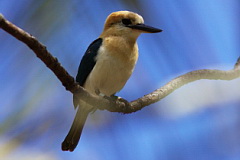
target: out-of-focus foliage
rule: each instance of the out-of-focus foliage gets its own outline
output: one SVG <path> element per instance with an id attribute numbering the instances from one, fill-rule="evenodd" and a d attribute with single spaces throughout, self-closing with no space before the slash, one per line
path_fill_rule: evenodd
<path id="1" fill-rule="evenodd" d="M 105 160 L 126 159 L 196 160 L 201 159 L 208 160 L 231 160 L 240 158 L 240 118 L 239 114 L 240 96 L 240 79 L 228 82 L 206 80 L 195 82 L 181 88 L 163 100 L 134 114 L 124 115 L 102 111 L 98 111 L 90 116 L 85 127 L 80 143 L 73 153 L 62 152 L 60 146 L 69 129 L 75 113 L 72 103 L 72 95 L 64 90 L 57 78 L 53 74 L 32 52 L 29 48 L 0 29 L 0 159 L 62 160 L 67 159 Z M 239 56 L 240 0 L 203 0 L 199 1 L 187 0 L 176 1 L 172 0 L 131 0 L 103 0 L 99 1 L 87 0 L 43 0 L 39 1 L 31 0 L 0 0 L 0 12 L 8 19 L 33 35 L 45 45 L 52 54 L 57 57 L 70 74 L 75 75 L 81 58 L 89 44 L 98 37 L 102 30 L 105 19 L 111 12 L 121 10 L 130 10 L 138 13 L 144 17 L 145 23 L 163 29 L 163 33 L 155 34 L 142 34 L 138 40 L 140 53 L 139 60 L 134 73 L 123 90 L 118 95 L 129 100 L 133 100 L 156 89 L 173 78 L 188 71 L 205 68 L 230 70 Z"/>

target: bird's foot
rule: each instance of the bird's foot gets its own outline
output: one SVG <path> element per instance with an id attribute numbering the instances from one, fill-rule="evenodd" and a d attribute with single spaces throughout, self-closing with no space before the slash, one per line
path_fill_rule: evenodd
<path id="1" fill-rule="evenodd" d="M 115 100 L 117 100 L 121 98 L 121 97 L 114 95 L 112 95 L 109 97 Z"/>
<path id="2" fill-rule="evenodd" d="M 105 94 L 101 93 L 97 94 L 101 97 L 105 97 Z"/>

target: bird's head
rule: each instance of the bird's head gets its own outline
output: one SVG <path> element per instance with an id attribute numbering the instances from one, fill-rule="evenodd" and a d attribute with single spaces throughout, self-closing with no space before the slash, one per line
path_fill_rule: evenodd
<path id="1" fill-rule="evenodd" d="M 160 32 L 163 30 L 149 26 L 145 25 L 142 16 L 139 15 L 133 12 L 127 11 L 117 11 L 119 12 L 114 12 L 110 14 L 107 18 L 105 22 L 104 29 L 102 35 L 103 36 L 121 36 L 130 37 L 136 39 L 142 33 L 155 33 Z"/>

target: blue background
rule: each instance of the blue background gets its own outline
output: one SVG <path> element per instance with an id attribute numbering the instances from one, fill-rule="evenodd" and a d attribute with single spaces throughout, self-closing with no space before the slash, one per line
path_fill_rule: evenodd
<path id="1" fill-rule="evenodd" d="M 226 81 L 216 81 L 202 80 L 187 85 L 179 89 L 161 101 L 132 114 L 125 115 L 103 111 L 97 111 L 89 117 L 84 129 L 80 143 L 74 152 L 62 152 L 60 146 L 69 129 L 75 114 L 72 103 L 72 94 L 66 91 L 54 74 L 39 60 L 29 48 L 2 30 L 0 32 L 0 159 L 62 160 L 67 159 L 98 160 L 120 160 L 124 159 L 163 160 L 240 160 L 240 80 Z M 136 12 L 143 16 L 146 24 L 163 29 L 163 33 L 153 34 L 142 34 L 138 40 L 140 55 L 135 71 L 122 91 L 118 95 L 130 101 L 149 93 L 163 85 L 175 77 L 190 71 L 200 69 L 219 69 L 230 70 L 240 55 L 240 0 L 131 0 L 94 0 L 43 0 L 39 1 L 29 0 L 0 0 L 0 12 L 9 20 L 33 35 L 44 44 L 53 55 L 58 58 L 61 64 L 75 77 L 80 60 L 89 44 L 100 35 L 106 17 L 112 12 L 120 10 L 128 10 Z"/>

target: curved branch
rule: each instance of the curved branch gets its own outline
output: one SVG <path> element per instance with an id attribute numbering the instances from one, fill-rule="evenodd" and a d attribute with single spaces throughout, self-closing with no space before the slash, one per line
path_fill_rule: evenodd
<path id="1" fill-rule="evenodd" d="M 97 108 L 102 110 L 104 109 L 112 112 L 129 113 L 135 112 L 151 104 L 155 103 L 159 101 L 171 93 L 175 90 L 184 85 L 194 81 L 203 79 L 216 80 L 231 80 L 240 77 L 240 58 L 238 58 L 237 62 L 232 70 L 227 71 L 217 70 L 210 70 L 206 69 L 193 71 L 180 76 L 172 80 L 162 87 L 136 100 L 129 102 L 121 98 L 103 97 L 96 96 L 89 93 L 83 88 L 76 83 L 74 79 L 61 65 L 56 58 L 51 55 L 47 50 L 45 46 L 39 42 L 36 38 L 31 35 L 8 21 L 0 14 L 0 28 L 1 28 L 13 36 L 27 45 L 36 55 L 39 58 L 45 63 L 47 67 L 53 71 L 53 72 L 62 83 L 62 84 L 66 89 L 74 94 L 78 95 L 82 100 L 88 103 L 93 106 L 97 106 Z"/>
<path id="2" fill-rule="evenodd" d="M 1 28 L 10 34 L 17 39 L 21 41 L 27 45 L 36 55 L 39 58 L 44 62 L 47 67 L 53 71 L 53 72 L 58 78 L 62 83 L 65 88 L 71 92 L 74 93 L 74 91 L 78 89 L 78 85 L 79 84 L 75 83 L 74 78 L 70 76 L 68 72 L 63 68 L 56 57 L 54 57 L 47 51 L 46 46 L 45 46 L 38 41 L 35 37 L 18 27 L 13 24 L 4 18 L 2 14 L 0 14 L 0 28 Z"/>
<path id="3" fill-rule="evenodd" d="M 134 111 L 136 111 L 141 109 L 144 107 L 159 101 L 177 89 L 188 83 L 203 79 L 214 80 L 232 80 L 237 78 L 240 77 L 240 58 L 238 58 L 237 62 L 235 65 L 234 69 L 228 71 L 216 70 L 211 70 L 207 69 L 192 71 L 178 77 L 172 80 L 162 87 L 158 89 L 147 95 L 143 96 L 143 97 L 131 102 L 130 104 L 132 109 L 133 107 Z"/>

